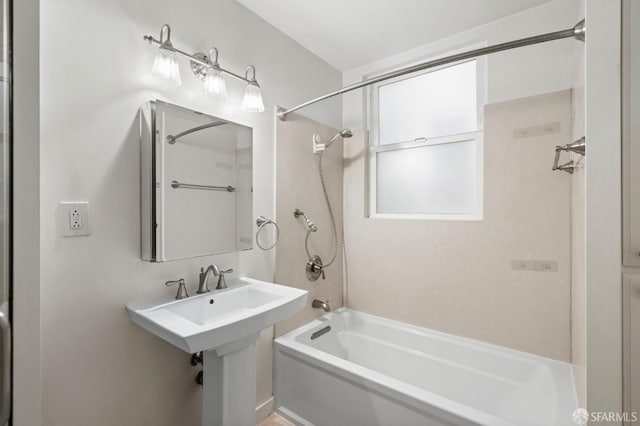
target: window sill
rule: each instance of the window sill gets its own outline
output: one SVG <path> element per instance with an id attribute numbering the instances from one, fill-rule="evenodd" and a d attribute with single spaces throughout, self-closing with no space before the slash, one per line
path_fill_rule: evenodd
<path id="1" fill-rule="evenodd" d="M 435 221 L 458 222 L 482 222 L 484 219 L 482 214 L 385 214 L 375 213 L 369 215 L 367 218 L 377 220 L 377 219 L 390 220 L 416 220 Z"/>

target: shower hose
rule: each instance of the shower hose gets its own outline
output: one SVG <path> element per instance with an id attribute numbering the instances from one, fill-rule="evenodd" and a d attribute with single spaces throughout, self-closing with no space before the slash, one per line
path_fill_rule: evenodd
<path id="1" fill-rule="evenodd" d="M 328 262 L 323 265 L 324 268 L 328 267 L 335 261 L 338 250 L 338 242 L 337 227 L 334 214 L 328 194 L 323 171 L 323 158 L 324 150 L 319 155 L 319 161 L 318 165 L 320 178 L 323 192 L 331 221 L 333 236 L 333 253 Z M 310 261 L 313 257 L 310 253 L 308 245 L 310 236 L 313 231 L 308 228 L 305 239 L 305 249 L 307 255 Z"/>

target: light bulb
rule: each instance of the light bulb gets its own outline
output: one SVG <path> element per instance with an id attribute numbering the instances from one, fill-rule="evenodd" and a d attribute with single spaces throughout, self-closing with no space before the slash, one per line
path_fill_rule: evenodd
<path id="1" fill-rule="evenodd" d="M 263 112 L 265 109 L 259 85 L 254 80 L 247 85 L 244 96 L 242 104 L 241 109 L 246 112 L 257 113 Z"/>
<path id="2" fill-rule="evenodd" d="M 217 99 L 227 99 L 227 92 L 226 83 L 223 76 L 222 72 L 219 67 L 214 66 L 208 69 L 206 74 L 204 78 L 203 87 L 205 93 L 208 94 Z"/>
<path id="3" fill-rule="evenodd" d="M 179 67 L 176 53 L 170 50 L 160 47 L 156 56 L 152 69 L 152 74 L 172 81 L 175 85 L 180 86 L 181 84 L 181 79 Z"/>

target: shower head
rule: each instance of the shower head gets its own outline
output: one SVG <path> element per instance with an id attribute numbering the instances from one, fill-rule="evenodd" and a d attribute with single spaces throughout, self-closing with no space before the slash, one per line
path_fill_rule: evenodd
<path id="1" fill-rule="evenodd" d="M 353 135 L 352 131 L 349 129 L 344 129 L 340 132 L 340 136 L 341 136 L 344 138 L 351 138 Z"/>
<path id="2" fill-rule="evenodd" d="M 325 143 L 322 143 L 320 136 L 316 134 L 313 138 L 314 146 L 314 153 L 318 153 L 323 151 L 330 147 L 339 137 L 346 138 L 350 138 L 354 135 L 350 129 L 343 129 L 337 133 Z"/>
<path id="3" fill-rule="evenodd" d="M 338 137 L 346 138 L 350 138 L 354 135 L 350 129 L 343 129 L 331 138 L 325 145 L 325 149 L 332 145 Z"/>

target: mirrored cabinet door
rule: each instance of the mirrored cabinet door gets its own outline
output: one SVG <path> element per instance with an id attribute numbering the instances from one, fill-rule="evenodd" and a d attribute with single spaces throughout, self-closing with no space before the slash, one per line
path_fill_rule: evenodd
<path id="1" fill-rule="evenodd" d="M 140 108 L 141 132 L 141 171 L 142 259 L 157 262 L 252 249 L 252 129 L 223 119 L 159 101 L 150 101 Z"/>

